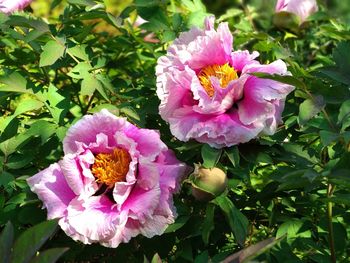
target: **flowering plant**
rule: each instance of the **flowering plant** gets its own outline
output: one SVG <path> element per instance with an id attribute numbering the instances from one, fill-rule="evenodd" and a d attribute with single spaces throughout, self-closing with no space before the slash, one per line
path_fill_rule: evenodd
<path id="1" fill-rule="evenodd" d="M 341 0 L 317 0 L 319 12 L 309 17 L 315 9 L 314 1 L 246 0 L 242 1 L 162 0 L 35 0 L 22 12 L 0 10 L 0 249 L 1 261 L 13 263 L 54 262 L 212 262 L 348 262 L 350 242 L 349 210 L 350 88 L 350 4 Z M 25 2 L 0 0 L 0 8 Z M 311 13 L 302 3 L 312 4 Z M 301 10 L 302 20 L 293 10 Z"/>

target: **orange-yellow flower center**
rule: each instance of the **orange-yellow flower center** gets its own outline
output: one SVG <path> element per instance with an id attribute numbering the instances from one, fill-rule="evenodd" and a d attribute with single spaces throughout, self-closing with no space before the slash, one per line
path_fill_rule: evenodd
<path id="1" fill-rule="evenodd" d="M 109 187 L 111 187 L 117 182 L 126 181 L 126 175 L 129 170 L 129 165 L 131 161 L 131 158 L 127 150 L 120 148 L 115 148 L 112 153 L 100 153 L 95 156 L 95 161 L 91 168 L 92 174 L 96 177 L 96 182 L 105 184 Z"/>
<path id="2" fill-rule="evenodd" d="M 230 81 L 231 81 L 238 78 L 238 77 L 237 73 L 233 67 L 232 67 L 227 63 L 223 65 L 211 65 L 204 68 L 199 72 L 198 76 L 201 84 L 209 96 L 211 97 L 215 94 L 215 90 L 211 82 L 210 76 L 211 77 L 215 77 L 219 80 L 221 88 L 226 88 Z"/>

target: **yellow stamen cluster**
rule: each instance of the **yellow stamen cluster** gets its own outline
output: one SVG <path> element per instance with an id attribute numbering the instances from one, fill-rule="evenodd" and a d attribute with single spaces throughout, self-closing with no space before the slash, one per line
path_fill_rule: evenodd
<path id="1" fill-rule="evenodd" d="M 230 81 L 231 81 L 238 78 L 237 72 L 227 63 L 223 65 L 211 65 L 204 68 L 199 72 L 198 76 L 201 84 L 209 96 L 211 97 L 214 95 L 215 91 L 210 79 L 211 76 L 218 78 L 220 83 L 221 88 L 226 88 Z"/>
<path id="2" fill-rule="evenodd" d="M 100 153 L 95 156 L 95 161 L 91 168 L 92 174 L 96 177 L 96 182 L 100 183 L 105 184 L 109 187 L 113 187 L 116 182 L 126 181 L 126 175 L 129 170 L 129 165 L 131 161 L 131 158 L 127 150 L 120 148 L 115 148 L 112 153 Z"/>

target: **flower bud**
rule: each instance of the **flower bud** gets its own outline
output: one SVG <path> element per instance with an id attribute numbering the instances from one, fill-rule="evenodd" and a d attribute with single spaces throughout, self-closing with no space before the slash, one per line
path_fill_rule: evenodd
<path id="1" fill-rule="evenodd" d="M 198 165 L 195 165 L 195 170 L 193 174 L 192 174 L 190 178 L 192 186 L 192 194 L 197 200 L 202 201 L 209 201 L 220 195 L 220 194 L 224 192 L 227 186 L 227 178 L 226 173 L 222 170 L 216 167 L 208 169 Z"/>
<path id="2" fill-rule="evenodd" d="M 275 10 L 276 14 L 274 19 L 274 23 L 279 27 L 290 28 L 290 23 L 293 23 L 297 21 L 298 25 L 299 26 L 305 22 L 309 16 L 318 11 L 318 6 L 316 0 L 278 0 L 276 4 Z M 291 16 L 287 16 L 286 13 L 290 14 L 294 14 L 297 18 L 297 20 Z"/>
<path id="3" fill-rule="evenodd" d="M 288 29 L 294 31 L 298 31 L 299 27 L 300 21 L 299 17 L 292 13 L 282 11 L 282 12 L 275 13 L 273 17 L 273 22 L 275 26 L 279 28 Z"/>

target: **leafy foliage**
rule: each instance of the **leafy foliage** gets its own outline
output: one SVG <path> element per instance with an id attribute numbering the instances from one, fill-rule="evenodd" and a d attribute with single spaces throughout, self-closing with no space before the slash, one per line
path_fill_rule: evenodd
<path id="1" fill-rule="evenodd" d="M 10 259 L 9 250 L 13 248 L 13 262 L 54 262 L 60 255 L 64 261 L 114 262 L 122 258 L 126 262 L 209 262 L 219 262 L 231 255 L 232 260 L 256 259 L 271 262 L 329 262 L 332 256 L 345 263 L 350 256 L 350 165 L 350 26 L 341 20 L 330 16 L 337 7 L 340 1 L 321 1 L 321 11 L 309 18 L 307 24 L 298 31 L 281 31 L 272 25 L 273 1 L 211 1 L 189 0 L 183 1 L 135 0 L 108 12 L 102 1 L 54 0 L 46 14 L 40 16 L 29 13 L 18 13 L 8 16 L 0 13 L 0 222 L 4 229 L 0 237 L 0 254 L 5 261 Z M 174 199 L 179 216 L 162 236 L 151 238 L 137 237 L 113 250 L 96 245 L 86 246 L 71 240 L 60 230 L 52 238 L 56 223 L 45 222 L 46 214 L 36 196 L 30 192 L 25 179 L 62 157 L 62 141 L 68 128 L 85 114 L 96 112 L 104 107 L 141 127 L 158 129 L 164 142 L 177 153 L 178 158 L 190 164 L 202 163 L 209 168 L 217 165 L 227 171 L 229 180 L 228 189 L 220 196 L 208 203 L 197 202 L 191 195 L 189 185 L 183 184 L 181 193 Z M 260 51 L 260 61 L 266 63 L 280 58 L 288 63 L 292 76 L 277 76 L 257 75 L 294 85 L 297 89 L 287 99 L 283 117 L 284 123 L 273 136 L 266 136 L 247 143 L 219 151 L 192 141 L 185 143 L 173 139 L 167 124 L 158 116 L 158 99 L 155 92 L 155 68 L 158 58 L 165 53 L 170 42 L 194 25 L 202 26 L 204 17 L 211 13 L 215 13 L 219 21 L 228 21 L 234 36 L 235 50 L 244 49 Z M 137 14 L 148 21 L 137 28 L 134 24 Z M 144 41 L 149 33 L 154 33 L 155 42 Z M 35 254 L 46 241 L 45 251 Z M 63 249 L 55 247 L 71 247 L 65 254 Z M 12 247 L 12 241 L 23 231 Z"/>

